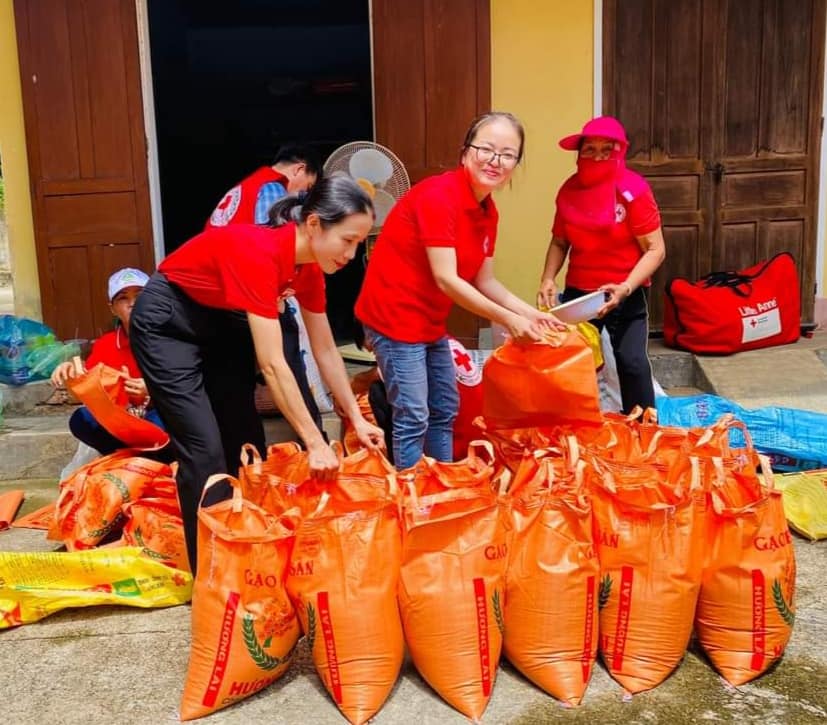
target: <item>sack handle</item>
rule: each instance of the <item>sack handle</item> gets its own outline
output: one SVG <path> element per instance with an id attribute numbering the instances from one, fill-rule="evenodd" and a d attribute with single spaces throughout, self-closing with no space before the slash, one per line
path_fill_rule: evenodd
<path id="1" fill-rule="evenodd" d="M 663 430 L 657 430 L 653 435 L 648 447 L 644 454 L 645 459 L 649 459 L 653 457 L 660 441 L 663 436 Z"/>
<path id="2" fill-rule="evenodd" d="M 349 461 L 358 463 L 368 458 L 375 458 L 382 466 L 388 475 L 397 473 L 397 469 L 392 465 L 381 451 L 377 449 L 361 448 L 349 456 L 346 456 Z M 338 443 L 338 441 L 334 441 L 331 445 Z M 340 465 L 341 463 L 343 457 L 340 457 Z"/>
<path id="3" fill-rule="evenodd" d="M 316 507 L 313 511 L 308 518 L 315 518 L 321 515 L 324 509 L 327 505 L 330 499 L 330 494 L 328 490 L 324 490 L 321 495 L 318 503 Z"/>
<path id="4" fill-rule="evenodd" d="M 267 447 L 267 457 L 269 458 L 272 453 L 279 449 L 286 448 L 291 448 L 291 455 L 296 454 L 301 452 L 302 450 L 301 446 L 296 441 L 285 441 L 287 442 L 274 443 Z"/>
<path id="5" fill-rule="evenodd" d="M 757 456 L 760 462 L 762 472 L 765 485 L 768 490 L 772 491 L 776 491 L 775 480 L 775 476 L 771 466 L 771 462 L 768 456 L 757 452 Z"/>
<path id="6" fill-rule="evenodd" d="M 475 461 L 479 461 L 483 466 L 488 467 L 493 465 L 496 459 L 495 452 L 493 445 L 490 441 L 482 439 L 476 439 L 469 442 L 467 452 L 467 458 Z M 480 456 L 478 452 L 481 449 L 487 456 L 487 460 Z"/>
<path id="7" fill-rule="evenodd" d="M 575 469 L 580 461 L 581 459 L 581 455 L 580 444 L 577 438 L 573 433 L 566 436 L 566 441 L 568 446 L 569 460 L 569 465 L 571 469 Z"/>
<path id="8" fill-rule="evenodd" d="M 243 467 L 254 465 L 258 465 L 262 463 L 262 458 L 257 448 L 252 443 L 246 443 L 241 446 L 240 461 Z"/>
<path id="9" fill-rule="evenodd" d="M 207 490 L 220 481 L 228 480 L 233 489 L 232 506 L 233 513 L 238 513 L 242 510 L 243 502 L 243 495 L 237 479 L 225 473 L 218 473 L 209 476 L 204 485 L 199 502 L 199 508 L 203 507 L 203 501 L 206 494 Z"/>
<path id="10" fill-rule="evenodd" d="M 595 471 L 600 477 L 607 490 L 613 494 L 617 494 L 617 488 L 613 473 L 596 457 L 591 460 L 591 464 Z"/>
<path id="11" fill-rule="evenodd" d="M 704 432 L 693 447 L 700 447 L 709 443 L 714 434 L 721 431 L 727 431 L 731 428 L 735 428 L 739 429 L 744 438 L 747 449 L 751 452 L 755 450 L 751 435 L 745 423 L 737 418 L 731 413 L 725 413 L 721 418 L 712 425 L 706 428 Z M 727 448 L 729 448 L 729 440 L 727 436 Z"/>

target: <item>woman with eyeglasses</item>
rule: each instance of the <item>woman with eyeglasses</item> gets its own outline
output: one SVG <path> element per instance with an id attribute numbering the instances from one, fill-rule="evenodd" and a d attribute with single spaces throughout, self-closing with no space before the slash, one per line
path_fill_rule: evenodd
<path id="1" fill-rule="evenodd" d="M 510 113 L 490 112 L 475 119 L 465 135 L 458 168 L 419 182 L 394 206 L 384 225 L 371 256 L 355 311 L 365 328 L 366 343 L 374 350 L 392 411 L 393 447 L 396 466 L 401 469 L 415 465 L 424 454 L 441 461 L 452 460 L 452 430 L 459 402 L 446 324 L 452 303 L 504 326 L 515 340 L 539 341 L 546 329 L 563 327 L 553 316 L 539 311 L 512 294 L 493 275 L 493 258 L 497 233 L 498 214 L 491 193 L 508 182 L 523 155 L 524 131 L 520 122 Z"/>
<path id="2" fill-rule="evenodd" d="M 658 207 L 648 183 L 639 175 L 626 168 L 625 157 L 629 144 L 623 127 L 617 119 L 604 115 L 588 121 L 580 133 L 565 137 L 558 143 L 564 150 L 577 151 L 577 172 L 566 180 L 558 193 L 556 212 L 537 299 L 540 308 L 550 308 L 557 304 L 556 277 L 568 255 L 569 262 L 561 301 L 566 302 L 597 290 L 606 291 L 607 298 L 593 323 L 600 329 L 607 328 L 616 360 L 624 413 L 637 406 L 652 407 L 655 403 L 651 369 L 647 353 L 648 337 L 648 291 L 652 276 L 665 259 L 665 247 Z"/>

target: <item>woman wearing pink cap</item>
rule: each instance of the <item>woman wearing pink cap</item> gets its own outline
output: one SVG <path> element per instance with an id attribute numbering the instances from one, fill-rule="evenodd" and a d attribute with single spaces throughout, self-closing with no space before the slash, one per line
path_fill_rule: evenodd
<path id="1" fill-rule="evenodd" d="M 608 331 L 616 359 L 624 412 L 628 412 L 637 405 L 648 407 L 655 406 L 650 362 L 647 353 L 648 331 L 647 300 L 651 277 L 666 258 L 659 211 L 650 187 L 642 177 L 626 168 L 625 157 L 629 144 L 623 127 L 615 117 L 603 116 L 589 120 L 580 133 L 565 137 L 559 143 L 564 150 L 577 151 L 577 172 L 566 180 L 556 196 L 556 212 L 537 299 L 538 305 L 552 308 L 557 302 L 557 290 L 554 280 L 568 255 L 569 262 L 561 301 L 565 302 L 597 290 L 607 291 L 607 300 L 592 323 Z"/>

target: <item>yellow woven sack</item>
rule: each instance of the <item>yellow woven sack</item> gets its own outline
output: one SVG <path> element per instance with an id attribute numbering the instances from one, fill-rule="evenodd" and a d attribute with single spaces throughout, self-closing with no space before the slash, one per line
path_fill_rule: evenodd
<path id="1" fill-rule="evenodd" d="M 190 574 L 169 567 L 145 557 L 139 547 L 120 547 L 67 553 L 61 552 L 26 553 L 0 552 L 0 630 L 36 621 L 64 608 L 111 604 L 150 608 L 183 604 L 191 599 L 192 579 Z"/>
<path id="2" fill-rule="evenodd" d="M 810 539 L 815 540 L 827 538 L 827 468 L 817 470 L 779 475 L 775 477 L 777 488 L 781 489 L 784 511 L 790 527 Z"/>

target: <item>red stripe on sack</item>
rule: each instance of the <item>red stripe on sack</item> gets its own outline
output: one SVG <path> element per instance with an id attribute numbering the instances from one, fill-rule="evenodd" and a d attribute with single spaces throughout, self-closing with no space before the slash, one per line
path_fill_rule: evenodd
<path id="1" fill-rule="evenodd" d="M 583 683 L 588 682 L 590 676 L 592 664 L 592 645 L 594 633 L 594 614 L 595 590 L 596 580 L 594 576 L 588 576 L 586 586 L 586 598 L 583 651 L 581 661 Z"/>
<path id="2" fill-rule="evenodd" d="M 234 624 L 241 594 L 237 592 L 229 592 L 219 632 L 218 648 L 214 664 L 206 691 L 201 703 L 208 708 L 214 706 L 226 672 L 234 629 Z"/>
<path id="3" fill-rule="evenodd" d="M 623 661 L 628 630 L 631 606 L 634 571 L 632 567 L 624 566 L 621 570 L 621 575 L 619 591 L 619 600 L 612 665 L 612 669 L 616 671 L 622 671 Z"/>
<path id="4" fill-rule="evenodd" d="M 485 584 L 483 578 L 475 578 L 473 581 L 477 619 L 480 664 L 483 695 L 487 697 L 491 691 L 491 667 L 488 634 L 488 617 Z"/>
<path id="5" fill-rule="evenodd" d="M 330 613 L 328 592 L 319 592 L 317 599 L 320 620 L 324 642 L 332 692 L 335 702 L 340 705 L 343 701 L 341 682 L 331 615 Z"/>
<path id="6" fill-rule="evenodd" d="M 751 669 L 756 670 L 763 669 L 766 651 L 766 586 L 763 572 L 758 569 L 752 569 L 752 642 L 753 652 L 751 660 Z"/>

